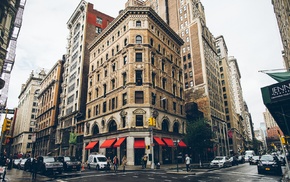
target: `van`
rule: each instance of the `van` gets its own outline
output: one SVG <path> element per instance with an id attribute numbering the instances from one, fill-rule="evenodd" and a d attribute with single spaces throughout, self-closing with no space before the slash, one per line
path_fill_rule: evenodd
<path id="1" fill-rule="evenodd" d="M 96 170 L 105 169 L 109 169 L 110 167 L 111 166 L 107 166 L 107 160 L 106 156 L 98 154 L 94 155 L 89 155 L 87 164 L 89 169 L 98 169 Z"/>
<path id="2" fill-rule="evenodd" d="M 255 152 L 252 150 L 249 150 L 245 151 L 245 162 L 248 162 L 251 157 L 255 156 Z"/>

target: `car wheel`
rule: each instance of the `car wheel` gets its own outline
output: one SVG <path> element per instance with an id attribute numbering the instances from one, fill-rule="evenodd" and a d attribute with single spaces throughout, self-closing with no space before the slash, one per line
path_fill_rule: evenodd
<path id="1" fill-rule="evenodd" d="M 88 164 L 88 169 L 91 169 L 90 164 Z"/>
<path id="2" fill-rule="evenodd" d="M 258 169 L 258 174 L 262 174 L 261 170 Z"/>
<path id="3" fill-rule="evenodd" d="M 99 165 L 97 165 L 96 168 L 96 170 L 100 170 Z"/>

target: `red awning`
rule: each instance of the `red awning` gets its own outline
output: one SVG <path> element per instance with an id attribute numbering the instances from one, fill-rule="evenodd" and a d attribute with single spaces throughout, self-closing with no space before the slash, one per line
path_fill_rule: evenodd
<path id="1" fill-rule="evenodd" d="M 119 139 L 114 145 L 114 147 L 120 147 L 120 146 L 126 138 L 124 137 L 120 138 Z"/>
<path id="2" fill-rule="evenodd" d="M 187 147 L 187 146 L 181 139 L 180 142 L 178 144 L 179 147 Z"/>
<path id="3" fill-rule="evenodd" d="M 168 147 L 174 147 L 174 144 L 172 139 L 170 138 L 162 138 L 164 142 L 165 142 Z"/>
<path id="4" fill-rule="evenodd" d="M 162 139 L 158 137 L 154 137 L 154 139 L 158 144 L 158 145 L 163 146 L 167 145 L 161 140 Z"/>
<path id="5" fill-rule="evenodd" d="M 145 143 L 144 139 L 135 139 L 134 144 L 134 148 L 145 148 Z"/>
<path id="6" fill-rule="evenodd" d="M 89 150 L 93 148 L 94 148 L 94 146 L 99 142 L 97 141 L 92 141 L 94 142 L 90 142 L 85 148 L 85 150 Z"/>
<path id="7" fill-rule="evenodd" d="M 116 138 L 111 138 L 113 139 L 108 139 L 104 141 L 100 147 L 101 148 L 110 148 L 112 145 L 116 140 Z"/>

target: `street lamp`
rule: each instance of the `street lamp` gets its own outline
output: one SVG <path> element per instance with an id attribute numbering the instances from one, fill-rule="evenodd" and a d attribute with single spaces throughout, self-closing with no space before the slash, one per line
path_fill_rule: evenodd
<path id="1" fill-rule="evenodd" d="M 153 133 L 153 127 L 156 127 L 156 119 L 158 115 L 157 111 L 156 113 L 155 111 L 155 107 L 151 113 L 151 117 L 149 118 L 149 122 L 150 130 L 149 128 L 150 133 L 151 147 L 152 160 L 151 165 L 151 169 L 154 169 L 155 168 L 154 159 L 154 148 Z M 166 97 L 164 97 L 160 99 L 160 101 L 165 100 L 166 100 Z"/>
<path id="2" fill-rule="evenodd" d="M 176 160 L 177 168 L 177 172 L 179 172 L 178 161 L 178 159 L 182 156 L 178 156 L 178 149 L 177 151 L 178 147 L 178 143 L 181 141 L 178 139 L 176 140 L 174 140 L 174 144 L 176 148 Z"/>

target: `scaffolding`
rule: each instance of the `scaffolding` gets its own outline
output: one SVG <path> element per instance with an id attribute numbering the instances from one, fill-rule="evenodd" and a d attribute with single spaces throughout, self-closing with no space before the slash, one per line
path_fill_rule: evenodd
<path id="1" fill-rule="evenodd" d="M 3 68 L 3 72 L 1 76 L 1 78 L 5 81 L 5 85 L 3 89 L 0 90 L 0 109 L 5 109 L 8 97 L 9 84 L 12 70 L 14 65 L 16 54 L 16 50 L 17 40 L 22 24 L 22 20 L 24 9 L 26 2 L 26 0 L 21 0 L 18 8 L 16 17 L 14 23 L 13 31 L 9 44 L 7 51 L 7 54 L 4 63 Z"/>

